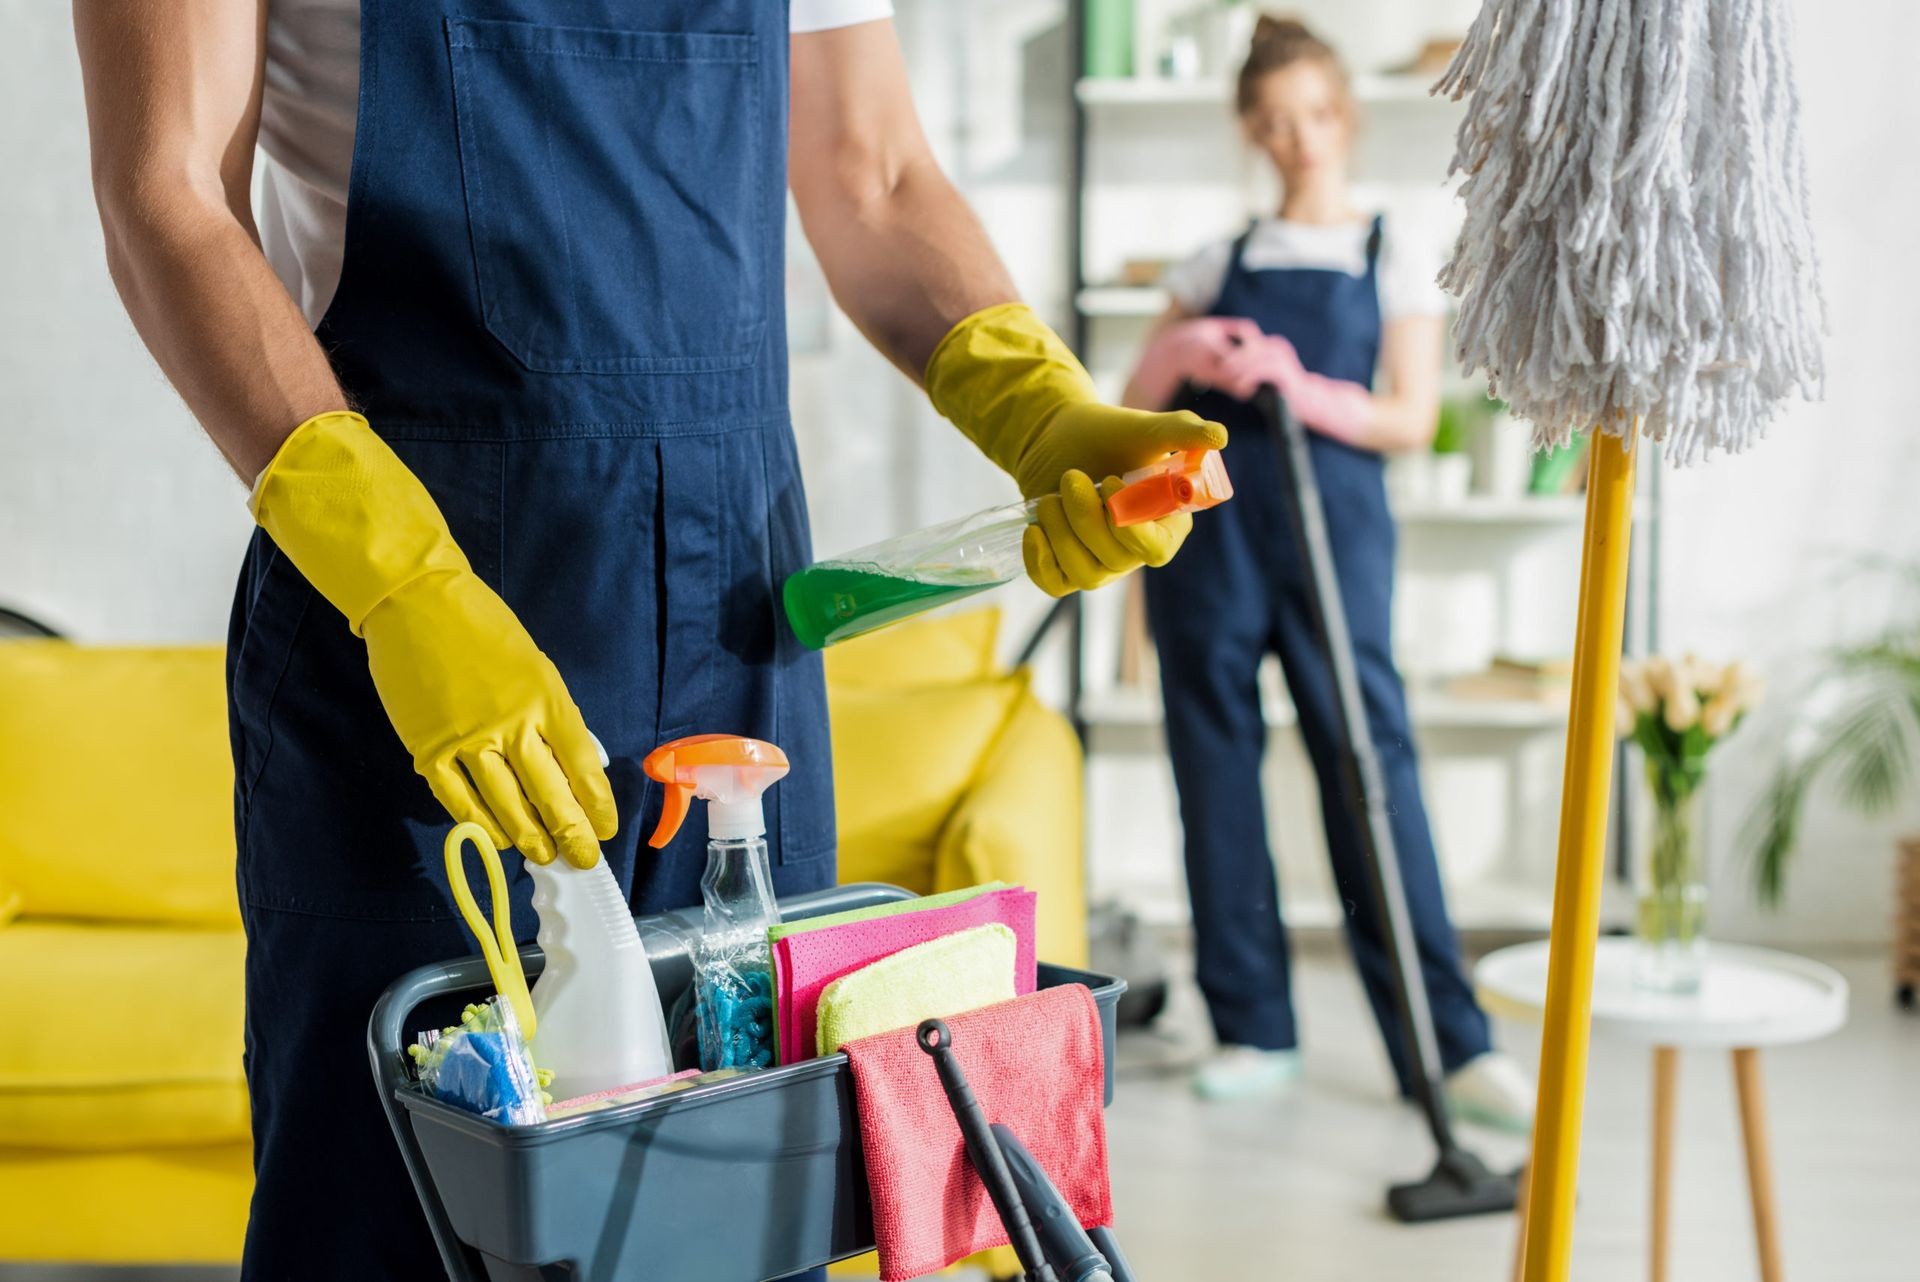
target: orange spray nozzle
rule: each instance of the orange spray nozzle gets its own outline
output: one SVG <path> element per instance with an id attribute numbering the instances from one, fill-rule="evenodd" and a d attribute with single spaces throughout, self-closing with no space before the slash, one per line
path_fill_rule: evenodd
<path id="1" fill-rule="evenodd" d="M 1191 450 L 1171 454 L 1161 461 L 1123 475 L 1124 486 L 1108 500 L 1108 509 L 1116 527 L 1136 525 L 1184 511 L 1191 512 L 1213 507 L 1232 497 L 1233 489 L 1218 450 Z"/>
<path id="2" fill-rule="evenodd" d="M 663 847 L 675 837 L 696 796 L 711 802 L 710 835 L 721 839 L 763 835 L 760 802 L 762 792 L 789 772 L 790 764 L 782 750 L 768 742 L 735 735 L 705 734 L 681 738 L 655 748 L 643 761 L 643 773 L 665 785 L 662 815 L 648 843 L 655 848 Z"/>

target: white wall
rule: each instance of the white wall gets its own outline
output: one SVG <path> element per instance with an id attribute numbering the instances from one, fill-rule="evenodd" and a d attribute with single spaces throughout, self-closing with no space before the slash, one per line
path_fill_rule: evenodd
<path id="1" fill-rule="evenodd" d="M 1911 802 L 1882 822 L 1861 821 L 1823 799 L 1811 812 L 1784 916 L 1761 915 L 1752 907 L 1738 832 L 1773 760 L 1787 705 L 1820 651 L 1915 617 L 1913 593 L 1900 600 L 1837 573 L 1869 553 L 1919 560 L 1920 390 L 1913 351 L 1915 299 L 1920 297 L 1920 240 L 1913 231 L 1913 211 L 1920 206 L 1920 167 L 1915 161 L 1920 111 L 1908 51 L 1920 46 L 1920 9 L 1872 0 L 1801 1 L 1797 46 L 1815 221 L 1830 311 L 1829 382 L 1824 404 L 1794 406 L 1765 443 L 1748 455 L 1669 475 L 1670 515 L 1662 567 L 1663 630 L 1672 646 L 1757 659 L 1775 686 L 1775 706 L 1728 742 L 1715 768 L 1708 823 L 1715 870 L 1715 927 L 1767 938 L 1884 937 L 1891 923 L 1891 838 L 1920 827 L 1920 806 Z"/>
<path id="2" fill-rule="evenodd" d="M 0 238 L 0 587 L 0 600 L 91 640 L 216 640 L 224 636 L 227 610 L 248 529 L 244 490 L 200 432 L 141 347 L 108 281 L 89 185 L 86 131 L 68 6 L 46 0 L 0 0 L 0 30 L 7 33 L 0 80 Z"/>
<path id="3" fill-rule="evenodd" d="M 155 371 L 121 312 L 105 273 L 88 185 L 85 132 L 66 6 L 47 0 L 0 0 L 0 29 L 8 32 L 0 118 L 0 308 L 0 602 L 24 607 L 89 640 L 219 640 L 247 526 L 242 491 Z M 1671 477 L 1660 596 L 1668 645 L 1756 659 L 1784 690 L 1819 649 L 1878 628 L 1891 606 L 1832 586 L 1834 564 L 1869 551 L 1920 557 L 1920 506 L 1910 498 L 1920 450 L 1913 430 L 1912 300 L 1920 295 L 1920 249 L 1910 223 L 1919 200 L 1910 56 L 1920 45 L 1920 12 L 1892 0 L 1835 0 L 1803 9 L 1799 49 L 1817 219 L 1833 319 L 1830 396 L 1824 406 L 1798 407 L 1754 455 Z M 931 130 L 1034 300 L 1057 313 L 1062 297 L 1060 174 L 1064 81 L 1053 0 L 988 0 L 969 6 L 902 0 L 902 26 Z M 1005 496 L 1008 488 L 836 319 L 827 349 L 796 360 L 794 398 L 814 496 L 817 543 L 829 551 Z M 1890 836 L 1920 826 L 1920 806 L 1870 824 L 1817 806 L 1786 916 L 1765 919 L 1748 909 L 1733 837 L 1769 763 L 1770 724 L 1762 717 L 1723 752 L 1709 816 L 1717 879 L 1716 919 L 1725 933 L 1803 939 L 1881 936 L 1886 932 Z M 1406 56 L 1443 16 L 1457 26 L 1472 4 L 1395 0 L 1345 6 L 1324 1 L 1302 7 L 1373 64 Z M 1033 593 L 1009 597 L 1022 616 L 1040 608 Z"/>

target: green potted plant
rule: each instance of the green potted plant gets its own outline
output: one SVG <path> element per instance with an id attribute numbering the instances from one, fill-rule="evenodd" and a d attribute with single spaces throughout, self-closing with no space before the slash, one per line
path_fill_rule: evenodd
<path id="1" fill-rule="evenodd" d="M 1618 731 L 1642 750 L 1651 822 L 1635 868 L 1637 953 L 1633 976 L 1642 987 L 1683 994 L 1697 989 L 1705 969 L 1707 882 L 1698 818 L 1698 805 L 1711 749 L 1738 726 L 1761 695 L 1760 681 L 1742 663 L 1715 665 L 1689 655 L 1676 659 L 1660 656 L 1622 663 Z"/>
<path id="2" fill-rule="evenodd" d="M 1761 904 L 1776 908 L 1783 898 L 1787 866 L 1797 846 L 1805 804 L 1815 787 L 1827 783 L 1842 802 L 1863 815 L 1885 814 L 1910 793 L 1920 770 L 1920 627 L 1911 622 L 1866 643 L 1834 650 L 1799 705 L 1794 725 L 1784 738 L 1782 760 L 1748 824 L 1748 843 L 1753 852 L 1754 887 Z M 1907 860 L 1920 860 L 1914 842 L 1903 843 Z M 1901 572 L 1920 585 L 1920 565 Z M 1909 922 L 1909 929 L 1920 930 L 1920 923 Z"/>
<path id="3" fill-rule="evenodd" d="M 1475 416 L 1484 421 L 1487 417 L 1483 405 L 1477 406 L 1456 399 L 1447 399 L 1442 402 L 1438 415 L 1428 468 L 1429 500 L 1441 504 L 1456 504 L 1465 500 L 1470 490 L 1473 465 L 1467 450 Z"/>

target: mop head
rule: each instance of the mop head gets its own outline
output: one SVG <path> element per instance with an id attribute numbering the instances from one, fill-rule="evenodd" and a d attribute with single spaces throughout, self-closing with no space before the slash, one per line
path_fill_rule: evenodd
<path id="1" fill-rule="evenodd" d="M 1471 100 L 1458 133 L 1452 172 L 1464 174 L 1465 225 L 1439 282 L 1461 299 L 1455 331 L 1461 367 L 1484 369 L 1494 393 L 1534 424 L 1536 447 L 1562 445 L 1588 427 L 1625 435 L 1636 418 L 1675 462 L 1698 462 L 1716 449 L 1739 451 L 1761 437 L 1783 398 L 1821 393 L 1824 312 L 1810 227 L 1799 105 L 1791 74 L 1789 0 L 1486 0 L 1454 62 L 1434 91 Z"/>

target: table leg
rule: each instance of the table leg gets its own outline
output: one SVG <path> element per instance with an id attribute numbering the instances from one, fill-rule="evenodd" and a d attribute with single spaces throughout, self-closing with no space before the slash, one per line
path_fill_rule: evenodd
<path id="1" fill-rule="evenodd" d="M 1670 1245 L 1673 1136 L 1678 1074 L 1679 1054 L 1676 1047 L 1661 1046 L 1654 1048 L 1653 1069 L 1652 1165 L 1650 1222 L 1650 1282 L 1667 1282 Z"/>
<path id="2" fill-rule="evenodd" d="M 1782 1282 L 1782 1269 L 1779 1254 L 1777 1219 L 1759 1053 L 1755 1048 L 1737 1048 L 1731 1051 L 1742 1126 L 1762 1282 Z"/>

